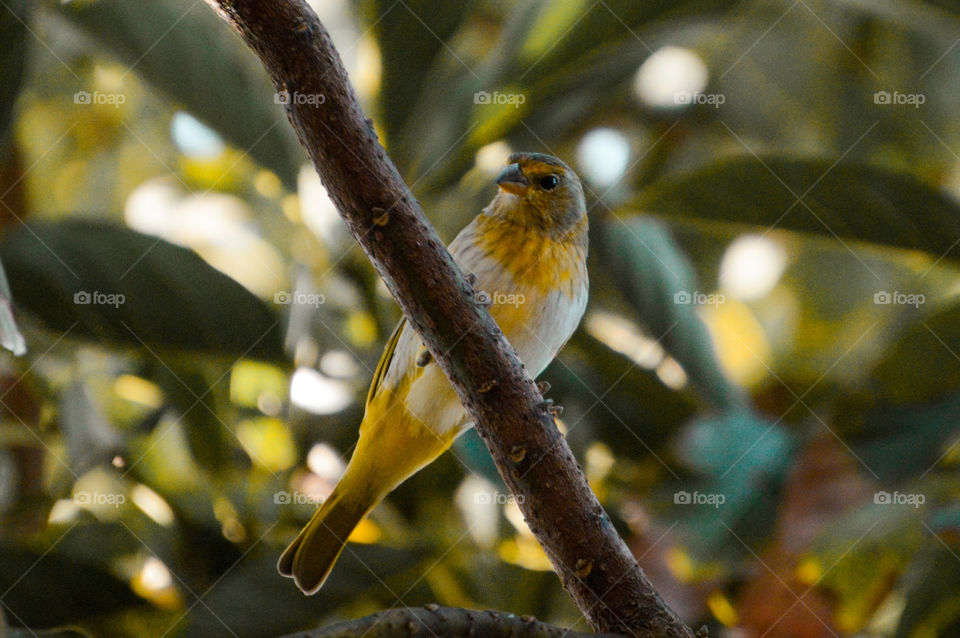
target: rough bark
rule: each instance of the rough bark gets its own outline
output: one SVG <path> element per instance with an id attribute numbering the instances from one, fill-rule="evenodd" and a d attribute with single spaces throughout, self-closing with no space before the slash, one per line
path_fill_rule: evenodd
<path id="1" fill-rule="evenodd" d="M 517 498 L 529 526 L 548 555 L 562 583 L 595 630 L 641 636 L 692 638 L 693 634 L 660 599 L 597 501 L 537 388 L 486 309 L 475 302 L 472 290 L 378 141 L 370 121 L 366 120 L 328 33 L 304 0 L 205 0 L 237 29 L 248 46 L 258 55 L 277 88 L 291 96 L 286 105 L 287 115 L 339 212 L 410 321 L 452 383 L 486 443 L 506 484 Z"/>
<path id="2" fill-rule="evenodd" d="M 466 609 L 428 605 L 422 608 L 401 608 L 383 612 L 318 629 L 289 635 L 284 638 L 408 638 L 413 635 L 428 638 L 558 638 L 625 638 L 619 634 L 589 634 L 567 630 L 540 622 L 529 616 L 518 617 L 512 614 L 488 611 L 475 611 Z"/>

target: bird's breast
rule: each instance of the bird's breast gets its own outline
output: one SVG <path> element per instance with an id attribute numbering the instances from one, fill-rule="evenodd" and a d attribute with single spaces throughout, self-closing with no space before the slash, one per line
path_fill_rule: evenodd
<path id="1" fill-rule="evenodd" d="M 491 217 L 479 216 L 475 238 L 480 260 L 490 262 L 489 266 L 480 266 L 480 271 L 501 272 L 508 276 L 511 284 L 532 293 L 539 293 L 545 297 L 550 291 L 560 291 L 572 299 L 578 294 L 580 286 L 586 283 L 586 217 L 569 231 L 567 239 L 559 240 L 532 227 L 523 227 Z"/>
<path id="2" fill-rule="evenodd" d="M 542 234 L 498 223 L 494 220 L 486 222 L 481 218 L 478 223 L 477 251 L 470 251 L 460 263 L 463 270 L 476 274 L 475 291 L 489 305 L 491 314 L 512 344 L 531 375 L 537 376 L 554 357 L 576 328 L 585 310 L 588 285 L 585 241 L 558 241 Z M 583 234 L 587 230 L 583 221 Z"/>
<path id="3" fill-rule="evenodd" d="M 516 350 L 528 373 L 535 377 L 543 371 L 575 330 L 585 310 L 587 298 L 586 246 L 584 241 L 560 242 L 515 226 L 486 221 L 481 216 L 459 234 L 449 248 L 462 271 L 475 277 L 473 285 L 477 302 L 488 305 L 491 314 Z M 453 389 L 434 361 L 421 368 L 413 364 L 422 343 L 408 323 L 401 334 L 380 391 L 397 391 L 403 398 L 412 425 L 425 426 L 438 435 L 459 431 L 468 418 Z"/>

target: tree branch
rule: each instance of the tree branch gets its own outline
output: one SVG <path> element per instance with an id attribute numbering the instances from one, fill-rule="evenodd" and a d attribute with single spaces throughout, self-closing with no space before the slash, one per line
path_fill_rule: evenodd
<path id="1" fill-rule="evenodd" d="M 693 634 L 661 600 L 597 501 L 536 387 L 487 310 L 474 302 L 472 291 L 376 137 L 370 121 L 366 120 L 328 33 L 304 0 L 205 0 L 238 30 L 244 40 L 262 61 L 278 90 L 289 94 L 286 113 L 339 212 L 410 321 L 450 380 L 491 452 L 500 473 L 517 500 L 530 527 L 545 550 L 566 589 L 595 630 L 641 636 L 692 638 Z"/>
<path id="2" fill-rule="evenodd" d="M 284 638 L 407 638 L 411 636 L 421 636 L 437 638 L 473 638 L 480 636 L 487 638 L 625 638 L 619 634 L 588 634 L 567 630 L 540 622 L 529 616 L 518 617 L 512 614 L 488 611 L 476 611 L 460 608 L 428 605 L 422 608 L 399 608 L 314 630 L 290 635 Z"/>

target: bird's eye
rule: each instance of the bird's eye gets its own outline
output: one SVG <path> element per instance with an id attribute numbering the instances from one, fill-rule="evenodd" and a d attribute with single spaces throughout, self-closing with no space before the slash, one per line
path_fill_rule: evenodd
<path id="1" fill-rule="evenodd" d="M 555 175 L 549 175 L 539 180 L 539 185 L 545 190 L 551 190 L 556 187 L 559 183 L 559 178 Z"/>

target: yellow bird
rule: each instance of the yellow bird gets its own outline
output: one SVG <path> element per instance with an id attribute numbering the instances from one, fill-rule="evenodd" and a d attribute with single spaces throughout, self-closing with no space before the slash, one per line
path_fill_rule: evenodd
<path id="1" fill-rule="evenodd" d="M 551 156 L 533 153 L 511 154 L 496 182 L 499 188 L 494 200 L 450 243 L 449 250 L 462 272 L 472 277 L 478 303 L 485 303 L 531 375 L 539 375 L 571 336 L 583 316 L 589 292 L 586 266 L 588 225 L 582 186 L 576 174 L 563 162 Z M 472 423 L 445 375 L 429 355 L 417 334 L 405 320 L 401 320 L 384 350 L 369 390 L 358 442 L 346 470 L 334 490 L 279 558 L 278 570 L 307 594 L 313 594 L 322 586 L 351 533 L 367 513 L 402 482 L 438 457 Z"/>

